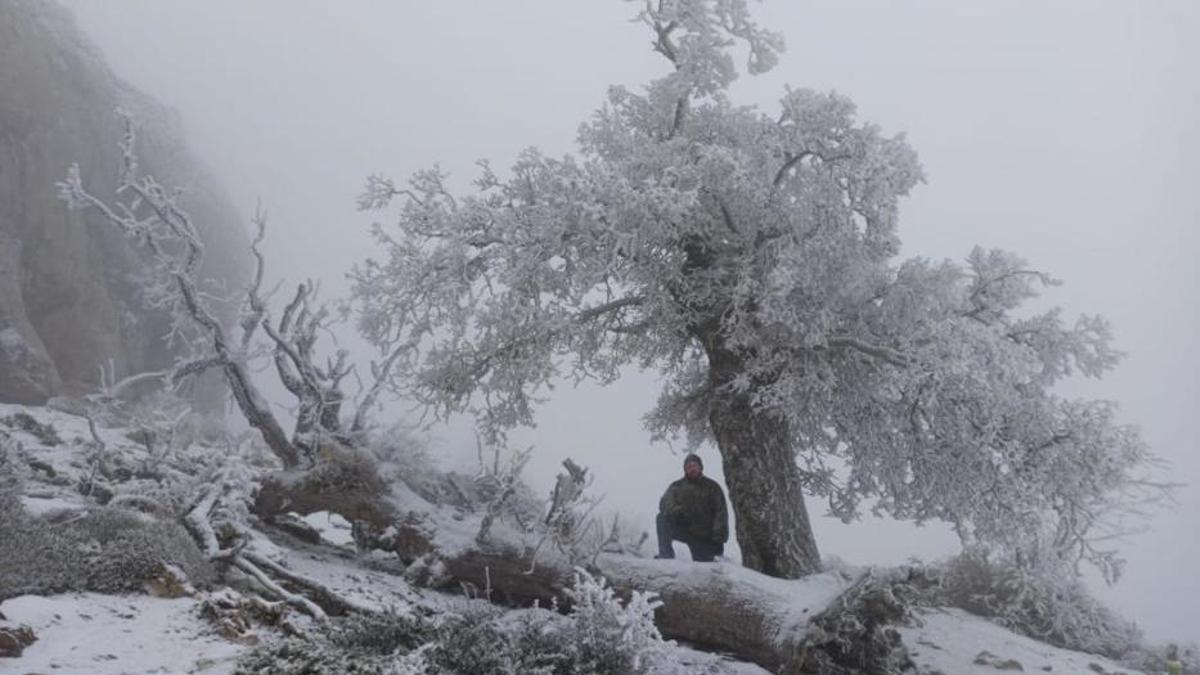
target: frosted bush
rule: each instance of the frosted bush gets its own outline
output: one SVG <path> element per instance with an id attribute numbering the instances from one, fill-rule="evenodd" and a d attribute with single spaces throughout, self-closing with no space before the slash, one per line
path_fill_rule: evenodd
<path id="1" fill-rule="evenodd" d="M 378 463 L 378 474 L 388 483 L 401 482 L 431 503 L 450 506 L 468 512 L 488 511 L 491 520 L 498 518 L 527 531 L 535 527 L 542 518 L 544 503 L 524 481 L 521 475 L 522 462 L 518 461 L 528 453 L 514 453 L 508 465 L 501 462 L 499 452 L 487 458 L 480 451 L 479 466 L 472 471 L 441 470 L 428 441 L 416 435 L 404 426 L 398 424 L 381 433 L 365 434 L 366 447 Z"/>
<path id="2" fill-rule="evenodd" d="M 260 489 L 260 475 L 258 469 L 252 465 L 246 450 L 240 450 L 226 454 L 220 460 L 206 475 L 206 484 L 215 489 L 220 496 L 217 500 L 213 509 L 208 515 L 209 519 L 217 529 L 227 526 L 236 531 L 247 529 L 250 518 L 250 507 L 254 494 Z"/>
<path id="3" fill-rule="evenodd" d="M 138 590 L 144 581 L 158 574 L 165 563 L 179 567 L 192 582 L 207 583 L 213 576 L 212 568 L 185 529 L 177 523 L 148 517 L 119 509 L 101 509 L 90 514 L 73 525 L 81 538 L 86 538 L 88 545 L 100 545 L 100 554 L 91 558 L 92 567 L 87 579 L 87 589 L 105 592 Z"/>
<path id="4" fill-rule="evenodd" d="M 576 571 L 572 589 L 568 591 L 572 608 L 566 617 L 544 610 L 530 610 L 514 615 L 486 605 L 474 607 L 459 615 L 450 615 L 440 618 L 436 644 L 428 651 L 427 660 L 437 667 L 432 672 L 454 674 L 492 673 L 506 675 L 667 675 L 688 672 L 671 657 L 670 643 L 664 641 L 653 621 L 654 611 L 660 604 L 651 593 L 634 592 L 627 603 L 623 603 L 603 578 L 594 577 L 581 569 Z"/>
<path id="5" fill-rule="evenodd" d="M 140 590 L 145 581 L 159 574 L 166 564 L 177 566 L 193 583 L 206 583 L 213 577 L 212 568 L 184 529 L 177 524 L 118 509 L 105 508 L 57 523 L 27 515 L 16 500 L 0 503 L 0 600 L 25 594 L 47 594 L 70 591 L 122 592 Z"/>
<path id="6" fill-rule="evenodd" d="M 240 658 L 234 671 L 234 675 L 317 675 L 327 673 L 354 673 L 360 675 L 381 675 L 384 669 L 377 658 L 352 658 L 342 651 L 329 646 L 327 642 L 295 638 L 290 638 L 249 652 Z"/>
<path id="7" fill-rule="evenodd" d="M 306 472 L 304 479 L 308 487 L 320 494 L 340 494 L 379 495 L 387 492 L 387 487 L 378 472 L 374 458 L 370 454 L 355 448 L 347 448 L 333 443 L 321 446 L 316 464 Z"/>
<path id="8" fill-rule="evenodd" d="M 782 671 L 813 673 L 870 673 L 874 675 L 897 675 L 910 672 L 912 664 L 908 652 L 895 626 L 906 623 L 911 619 L 911 605 L 932 584 L 922 569 L 898 568 L 890 570 L 866 570 L 825 609 L 816 614 L 808 622 L 802 644 L 788 656 Z"/>
<path id="9" fill-rule="evenodd" d="M 6 432 L 0 431 L 0 513 L 3 509 L 3 501 L 8 500 L 14 500 L 20 493 L 22 480 L 17 468 L 17 456 L 21 448 L 19 443 Z"/>
<path id="10" fill-rule="evenodd" d="M 234 672 L 239 675 L 315 675 L 321 673 L 353 673 L 361 675 L 405 675 L 443 672 L 428 667 L 424 655 L 430 647 L 429 636 L 433 632 L 425 619 L 390 611 L 377 614 L 353 614 L 335 621 L 323 631 L 314 633 L 303 639 L 289 639 L 261 646 L 241 657 Z"/>
<path id="11" fill-rule="evenodd" d="M 622 604 L 615 592 L 602 577 L 594 577 L 584 570 L 577 568 L 573 588 L 568 593 L 572 601 L 571 617 L 573 624 L 574 640 L 579 650 L 581 672 L 659 674 L 683 672 L 680 666 L 672 659 L 667 646 L 654 622 L 654 610 L 662 605 L 654 593 L 634 591 L 628 603 Z"/>
<path id="12" fill-rule="evenodd" d="M 25 432 L 33 436 L 42 444 L 49 447 L 54 447 L 62 444 L 62 440 L 54 426 L 50 424 L 43 424 L 26 412 L 17 412 L 9 416 L 0 418 L 0 423 L 12 429 Z"/>
<path id="13" fill-rule="evenodd" d="M 663 640 L 652 619 L 659 603 L 651 593 L 634 592 L 626 604 L 604 580 L 577 569 L 570 595 L 572 608 L 566 616 L 543 609 L 507 611 L 480 601 L 468 602 L 465 609 L 428 618 L 392 613 L 353 616 L 338 620 L 323 633 L 304 643 L 290 640 L 259 648 L 242 659 L 236 672 L 280 674 L 328 672 L 380 673 L 387 675 L 430 673 L 440 675 L 681 675 L 690 671 L 673 658 L 671 644 Z"/>
<path id="14" fill-rule="evenodd" d="M 380 475 L 387 481 L 402 481 L 415 491 L 430 500 L 434 501 L 439 472 L 437 466 L 437 462 L 426 441 L 417 437 L 403 425 L 394 425 L 385 431 L 367 434 L 365 446 L 378 462 Z"/>
<path id="15" fill-rule="evenodd" d="M 382 655 L 389 655 L 406 652 L 426 641 L 428 630 L 416 616 L 389 611 L 376 614 L 354 614 L 349 616 L 330 632 L 330 643 L 345 650 L 354 650 Z"/>
<path id="16" fill-rule="evenodd" d="M 940 600 L 997 621 L 1009 629 L 1057 646 L 1118 658 L 1135 648 L 1142 638 L 1136 625 L 1123 619 L 1090 595 L 1076 575 L 1068 570 L 1030 570 L 1006 560 L 991 560 L 982 553 L 967 551 L 952 560 L 946 566 L 941 579 Z"/>
<path id="17" fill-rule="evenodd" d="M 512 635 L 501 624 L 501 610 L 481 604 L 460 615 L 453 614 L 442 617 L 438 623 L 437 634 L 438 641 L 429 656 L 439 669 L 433 672 L 455 673 L 493 673 L 497 675 L 517 675 L 527 672 L 522 667 L 522 656 Z"/>
<path id="18" fill-rule="evenodd" d="M 431 671 L 431 667 L 426 658 L 426 652 L 434 645 L 428 644 L 422 647 L 396 659 L 394 663 L 385 668 L 383 675 L 428 675 Z"/>

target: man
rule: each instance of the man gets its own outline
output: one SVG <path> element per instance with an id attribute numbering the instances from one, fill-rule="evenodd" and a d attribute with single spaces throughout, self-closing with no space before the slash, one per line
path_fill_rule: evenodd
<path id="1" fill-rule="evenodd" d="M 671 541 L 678 540 L 688 545 L 693 560 L 699 562 L 712 562 L 715 556 L 723 555 L 724 545 L 728 538 L 728 517 L 724 494 L 719 484 L 703 475 L 703 463 L 696 454 L 688 454 L 684 461 L 684 477 L 671 483 L 662 497 L 656 522 L 659 552 L 656 558 L 663 559 L 675 558 Z"/>

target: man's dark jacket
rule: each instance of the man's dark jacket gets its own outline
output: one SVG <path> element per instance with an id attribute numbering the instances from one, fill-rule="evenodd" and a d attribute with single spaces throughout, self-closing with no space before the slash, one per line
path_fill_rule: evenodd
<path id="1" fill-rule="evenodd" d="M 717 482 L 703 475 L 695 479 L 681 478 L 670 484 L 660 501 L 659 511 L 667 516 L 673 524 L 682 529 L 688 536 L 713 542 L 723 544 L 728 540 L 728 517 L 724 493 Z"/>

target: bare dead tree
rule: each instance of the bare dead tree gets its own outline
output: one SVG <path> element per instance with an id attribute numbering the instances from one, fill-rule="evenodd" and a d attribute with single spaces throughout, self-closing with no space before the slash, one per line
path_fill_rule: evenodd
<path id="1" fill-rule="evenodd" d="M 487 506 L 478 532 L 476 536 L 476 542 L 485 542 L 493 524 L 516 493 L 521 474 L 532 453 L 532 447 L 522 451 L 514 451 L 507 466 L 501 471 L 499 467 L 499 456 L 497 451 L 491 473 L 483 474 L 494 483 L 494 492 Z"/>
<path id="2" fill-rule="evenodd" d="M 182 343 L 184 354 L 168 372 L 138 374 L 137 381 L 160 378 L 178 385 L 210 369 L 220 368 L 240 411 L 286 469 L 300 467 L 302 458 L 312 458 L 323 439 L 350 442 L 341 420 L 344 395 L 341 384 L 353 370 L 347 351 L 341 349 L 322 363 L 316 347 L 319 332 L 328 328 L 333 319 L 327 307 L 317 302 L 317 286 L 311 282 L 300 284 L 277 321 L 273 321 L 262 287 L 266 261 L 259 247 L 265 235 L 267 217 L 260 207 L 252 220 L 256 233 L 250 250 L 255 261 L 254 274 L 244 296 L 240 339 L 232 339 L 214 307 L 214 296 L 205 289 L 200 273 L 205 249 L 198 230 L 180 203 L 181 190 L 167 190 L 151 176 L 140 173 L 135 147 L 136 135 L 132 119 L 123 112 L 125 132 L 120 144 L 123 160 L 115 199 L 111 204 L 86 191 L 77 165 L 71 167 L 65 180 L 58 184 L 60 197 L 74 209 L 95 209 L 107 222 L 145 249 L 155 273 L 144 289 L 152 304 L 167 308 L 171 316 L 171 340 Z M 252 379 L 249 363 L 258 355 L 255 339 L 260 327 L 268 339 L 277 377 L 297 400 L 296 424 L 289 436 Z M 373 377 L 353 417 L 350 431 L 357 432 L 367 427 L 369 411 L 375 406 L 401 346 L 379 364 L 372 364 Z"/>
<path id="3" fill-rule="evenodd" d="M 323 436 L 331 436 L 343 442 L 347 441 L 340 418 L 344 396 L 340 384 L 353 370 L 347 350 L 341 349 L 322 366 L 317 364 L 318 356 L 315 349 L 319 331 L 329 328 L 331 318 L 327 307 L 316 302 L 318 294 L 317 285 L 311 281 L 299 284 L 292 299 L 285 307 L 278 321 L 272 324 L 268 306 L 260 291 L 266 260 L 258 246 L 265 237 L 266 214 L 259 208 L 253 220 L 257 232 L 250 248 L 255 260 L 254 279 L 247 292 L 247 310 L 241 323 L 243 330 L 243 345 L 249 345 L 257 328 L 261 327 L 273 345 L 272 358 L 277 376 L 298 403 L 292 443 L 305 456 L 313 458 Z"/>
<path id="4" fill-rule="evenodd" d="M 200 285 L 199 275 L 204 249 L 198 230 L 179 204 L 180 192 L 167 190 L 152 177 L 140 174 L 134 147 L 135 135 L 133 123 L 128 115 L 124 114 L 125 133 L 120 144 L 124 164 L 116 191 L 118 199 L 112 207 L 84 189 L 78 165 L 71 166 L 66 179 L 58 184 L 60 197 L 74 209 L 93 208 L 102 215 L 105 220 L 149 251 L 153 265 L 169 281 L 166 286 L 149 289 L 157 293 L 157 299 L 173 308 L 173 331 L 192 336 L 188 342 L 195 355 L 176 364 L 171 377 L 176 382 L 214 367 L 221 368 L 239 408 L 249 423 L 260 432 L 267 445 L 287 468 L 299 465 L 299 454 L 253 382 L 240 349 L 230 341 Z"/>

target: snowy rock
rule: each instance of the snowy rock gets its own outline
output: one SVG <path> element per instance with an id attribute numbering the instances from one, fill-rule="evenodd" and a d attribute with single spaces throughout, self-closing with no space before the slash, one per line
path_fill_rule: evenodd
<path id="1" fill-rule="evenodd" d="M 144 583 L 143 587 L 150 596 L 161 598 L 177 598 L 195 595 L 195 589 L 191 584 L 187 576 L 178 566 L 170 564 L 163 564 L 159 573 L 153 576 Z"/>
<path id="2" fill-rule="evenodd" d="M 27 646 L 33 644 L 37 639 L 33 631 L 27 626 L 19 626 L 15 627 L 0 627 L 0 657 L 11 658 L 19 657 Z"/>
<path id="3" fill-rule="evenodd" d="M 1005 671 L 1024 671 L 1024 668 L 1020 661 L 1010 658 L 1003 658 L 985 650 L 979 653 L 972 662 L 976 665 L 982 665 L 991 666 L 998 670 Z"/>

